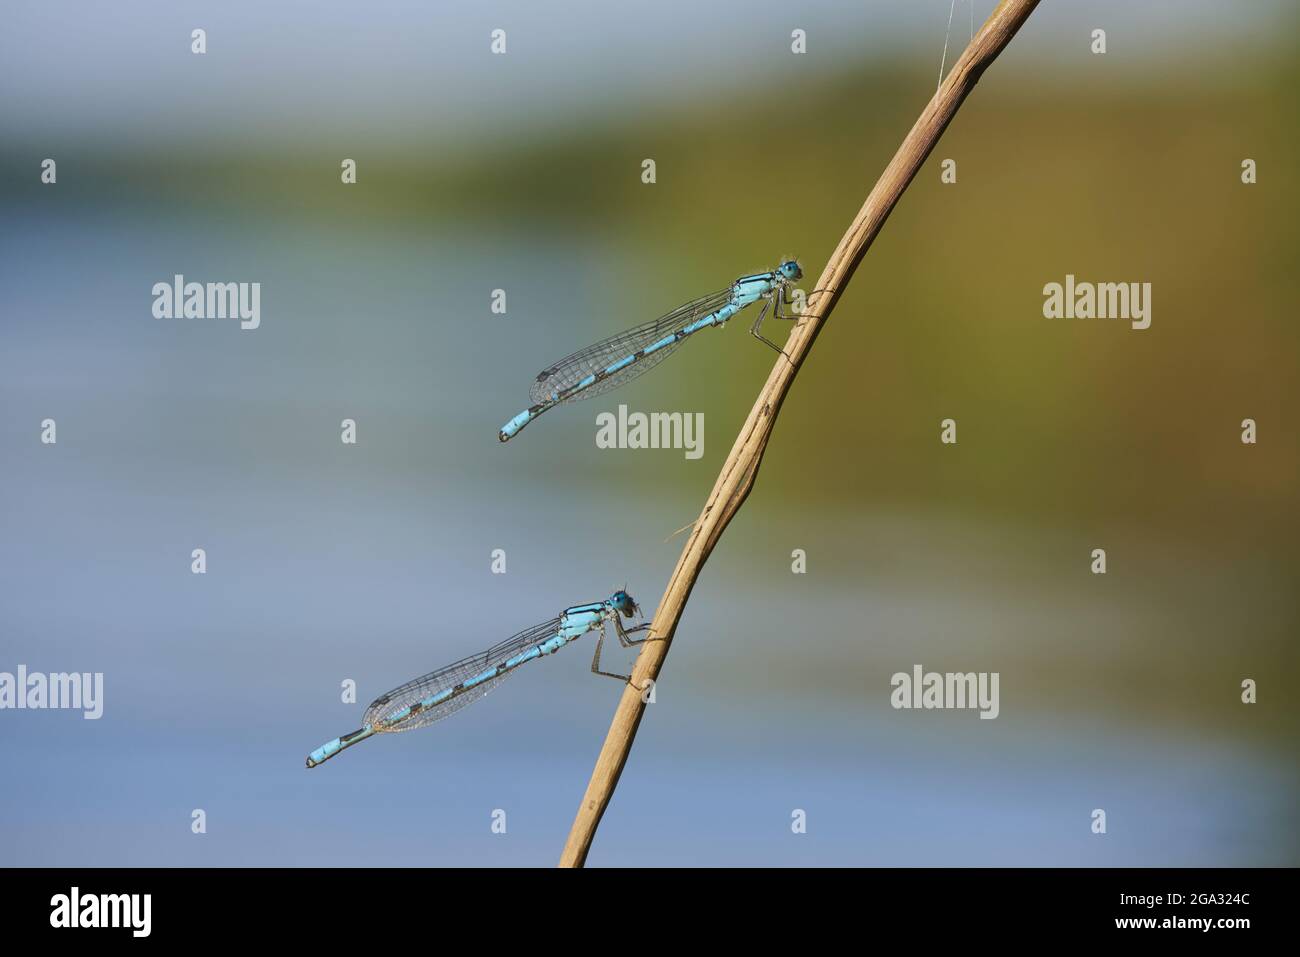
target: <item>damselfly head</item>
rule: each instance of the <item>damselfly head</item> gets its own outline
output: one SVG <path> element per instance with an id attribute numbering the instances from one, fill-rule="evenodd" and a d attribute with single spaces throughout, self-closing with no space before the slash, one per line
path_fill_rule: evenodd
<path id="1" fill-rule="evenodd" d="M 609 604 L 625 617 L 630 618 L 639 613 L 640 611 L 639 607 L 632 597 L 624 590 L 621 589 L 613 594 L 609 600 Z"/>
<path id="2" fill-rule="evenodd" d="M 778 274 L 784 279 L 788 281 L 796 281 L 802 278 L 803 274 L 802 270 L 798 262 L 793 259 L 785 259 L 780 265 L 777 270 Z"/>

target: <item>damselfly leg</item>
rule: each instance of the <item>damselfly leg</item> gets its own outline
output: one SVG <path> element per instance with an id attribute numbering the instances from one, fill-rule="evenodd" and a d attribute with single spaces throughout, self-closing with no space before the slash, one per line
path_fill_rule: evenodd
<path id="1" fill-rule="evenodd" d="M 783 312 L 781 306 L 795 306 L 795 301 L 787 297 L 787 286 L 782 285 L 765 300 L 764 304 L 750 330 L 752 335 L 782 355 L 787 355 L 782 348 L 761 334 L 761 325 L 768 312 L 770 305 L 772 318 L 788 321 L 797 321 L 804 317 L 802 312 Z"/>
<path id="2" fill-rule="evenodd" d="M 649 635 L 633 639 L 631 635 L 650 630 L 651 622 L 646 622 L 627 630 L 616 617 L 614 623 L 617 638 L 624 648 L 629 648 L 644 642 L 648 639 Z M 610 677 L 625 682 L 630 681 L 631 676 L 609 672 L 600 669 L 599 661 L 603 643 L 606 633 L 602 626 L 596 645 L 592 663 L 592 673 Z"/>
<path id="3" fill-rule="evenodd" d="M 786 298 L 787 287 L 781 287 L 779 298 L 774 308 L 773 314 L 775 318 L 783 320 L 791 320 L 796 321 L 803 318 L 804 313 L 798 312 L 783 313 L 780 309 L 780 305 L 794 306 L 795 302 L 793 300 Z"/>
<path id="4" fill-rule="evenodd" d="M 761 308 L 757 315 L 755 320 L 750 329 L 750 334 L 779 353 L 785 354 L 780 346 L 763 336 L 760 331 L 762 323 L 769 309 L 772 305 L 772 298 L 765 298 Z"/>

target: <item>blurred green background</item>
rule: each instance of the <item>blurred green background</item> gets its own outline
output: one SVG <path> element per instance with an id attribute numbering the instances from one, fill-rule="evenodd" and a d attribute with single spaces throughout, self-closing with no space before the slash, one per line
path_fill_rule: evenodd
<path id="1" fill-rule="evenodd" d="M 356 723 L 362 707 L 338 703 L 338 681 L 356 678 L 361 699 L 625 583 L 650 612 L 685 539 L 668 536 L 694 518 L 774 357 L 737 324 L 701 337 L 630 387 L 554 412 L 503 448 L 495 430 L 525 404 L 534 373 L 573 349 L 797 254 L 811 283 L 934 88 L 948 4 L 743 4 L 617 13 L 590 4 L 433 12 L 399 3 L 359 11 L 135 10 L 124 20 L 19 4 L 9 23 L 2 120 L 4 533 L 0 536 L 0 669 L 105 671 L 108 700 L 101 722 L 45 712 L 0 714 L 11 786 L 1 801 L 13 863 L 553 863 L 618 696 L 575 649 L 435 730 L 365 746 L 308 775 L 301 756 Z M 1295 12 L 1291 5 L 1048 3 L 978 85 L 869 252 L 785 403 L 755 491 L 706 567 L 590 862 L 594 864 L 1297 864 L 1297 455 Z M 196 281 L 262 281 L 262 328 L 151 319 L 149 287 L 178 271 Z M 890 709 L 889 677 L 912 668 L 1001 673 L 1001 717 Z M 594 415 L 618 407 L 705 413 L 705 454 L 596 449 Z M 1082 280 L 1152 282 L 1152 325 L 1042 318 L 1043 286 L 1070 273 Z M 220 822 L 205 839 L 187 833 L 193 806 Z M 57 448 L 35 441 L 43 416 L 59 419 Z M 189 28 L 207 24 L 209 54 L 189 54 Z M 518 821 L 504 838 L 487 829 L 497 806 Z M 205 579 L 188 575 L 190 548 L 212 555 Z M 489 29 L 507 28 L 508 55 L 487 53 Z M 341 418 L 359 421 L 358 447 L 338 443 Z M 59 160 L 57 187 L 38 183 L 43 157 Z M 809 834 L 789 834 L 791 808 L 809 811 Z M 1259 704 L 1239 703 L 1242 678 L 1259 681 Z M 939 444 L 939 421 L 958 421 L 958 445 Z M 338 183 L 342 158 L 358 161 L 358 184 Z M 794 27 L 808 29 L 809 53 L 789 54 Z M 1096 26 L 1107 28 L 1110 53 L 1087 50 Z M 1088 832 L 1095 807 L 1108 810 L 1109 834 Z M 1108 575 L 1088 572 L 1095 547 L 1108 550 Z M 1259 422 L 1258 445 L 1239 442 L 1245 417 Z M 506 549 L 508 574 L 489 574 L 493 548 Z M 1259 184 L 1240 183 L 1245 157 L 1259 162 Z M 507 315 L 488 310 L 494 288 L 508 291 Z M 807 550 L 808 574 L 790 574 L 794 548 Z M 939 183 L 944 158 L 957 160 L 957 184 Z"/>

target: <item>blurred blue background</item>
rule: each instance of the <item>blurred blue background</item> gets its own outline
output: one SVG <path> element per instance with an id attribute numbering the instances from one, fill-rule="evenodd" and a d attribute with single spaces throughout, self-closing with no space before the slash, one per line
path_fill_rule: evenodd
<path id="1" fill-rule="evenodd" d="M 366 701 L 390 687 L 624 584 L 651 611 L 696 514 L 773 359 L 740 325 L 702 337 L 632 386 L 552 413 L 504 448 L 495 437 L 540 368 L 575 348 L 798 253 L 811 281 L 934 88 L 948 3 L 733 2 L 614 8 L 599 3 L 448 5 L 8 4 L 0 41 L 0 670 L 104 672 L 104 718 L 54 711 L 0 712 L 0 863 L 31 865 L 550 865 L 556 861 L 621 689 L 588 673 L 590 642 L 528 668 L 480 704 L 428 730 L 371 742 L 309 773 L 305 753 L 357 724 Z M 756 489 L 704 570 L 589 862 L 594 865 L 1296 865 L 1297 837 L 1297 396 L 1294 4 L 1045 2 L 976 90 L 869 253 L 784 407 Z M 1065 276 L 1154 283 L 1152 329 L 1043 320 L 1041 288 Z M 152 285 L 177 273 L 198 281 L 261 281 L 262 327 L 151 318 Z M 889 676 L 913 668 L 1001 673 L 1001 717 L 891 709 Z M 618 407 L 705 413 L 704 453 L 596 449 L 594 415 Z M 964 3 L 955 15 L 950 64 L 969 30 Z M 959 420 L 958 446 L 938 443 L 940 418 Z M 1260 445 L 1240 444 L 1239 421 L 1259 420 Z M 941 158 L 958 159 L 958 185 L 939 185 Z M 1259 186 L 1238 181 L 1245 156 L 1260 161 Z M 1260 681 L 1258 705 L 1238 703 L 1244 677 Z M 1106 57 L 1087 51 L 1092 28 L 1108 30 Z M 1108 549 L 1109 574 L 1088 573 L 1094 547 Z M 58 160 L 57 186 L 38 182 L 43 158 Z M 358 161 L 357 185 L 339 184 L 342 158 Z M 358 445 L 339 442 L 341 419 L 358 421 Z M 58 420 L 58 445 L 38 442 L 44 418 Z M 507 55 L 488 53 L 493 28 L 507 30 Z M 193 548 L 208 550 L 207 575 L 189 573 Z M 208 53 L 190 54 L 192 28 L 207 29 Z M 794 28 L 808 31 L 808 54 L 788 52 Z M 1106 836 L 1089 832 L 1094 807 L 1108 812 Z M 657 160 L 658 183 L 640 183 L 643 158 Z M 808 834 L 790 833 L 794 808 L 808 812 Z M 508 291 L 507 315 L 488 309 L 495 288 Z M 807 575 L 790 573 L 794 548 L 808 553 Z M 346 678 L 358 682 L 358 704 L 339 702 Z M 190 833 L 194 808 L 207 812 L 207 834 Z"/>

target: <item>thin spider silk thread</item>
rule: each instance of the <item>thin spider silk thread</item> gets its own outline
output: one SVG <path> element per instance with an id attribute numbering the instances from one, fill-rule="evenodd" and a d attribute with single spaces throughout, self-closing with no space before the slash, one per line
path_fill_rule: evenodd
<path id="1" fill-rule="evenodd" d="M 950 7 L 950 12 L 947 27 L 945 33 L 945 38 L 943 52 L 940 66 L 936 91 L 941 87 L 944 75 L 944 67 L 946 63 L 946 55 L 949 43 L 949 38 L 957 0 L 952 0 Z M 970 17 L 970 39 L 973 40 L 973 0 L 967 0 Z"/>

